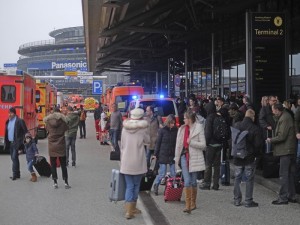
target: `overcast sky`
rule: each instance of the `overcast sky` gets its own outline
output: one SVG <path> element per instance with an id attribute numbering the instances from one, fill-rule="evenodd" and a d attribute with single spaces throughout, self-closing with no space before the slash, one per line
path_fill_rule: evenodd
<path id="1" fill-rule="evenodd" d="M 30 42 L 53 39 L 49 36 L 49 32 L 57 29 L 69 27 L 82 26 L 83 22 L 81 0 L 0 0 L 0 25 L 1 29 L 0 42 L 0 68 L 2 68 L 4 63 L 16 63 L 20 55 L 17 53 L 20 45 Z"/>

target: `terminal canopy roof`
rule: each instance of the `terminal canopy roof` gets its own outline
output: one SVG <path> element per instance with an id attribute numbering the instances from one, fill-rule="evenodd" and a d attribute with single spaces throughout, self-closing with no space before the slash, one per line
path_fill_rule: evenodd
<path id="1" fill-rule="evenodd" d="M 89 70 L 98 73 L 106 71 L 119 71 L 131 73 L 137 73 L 145 71 L 167 71 L 167 60 L 171 58 L 178 62 L 184 62 L 184 49 L 188 49 L 188 69 L 193 70 L 211 66 L 212 44 L 212 33 L 214 37 L 214 52 L 216 56 L 216 64 L 222 60 L 223 69 L 237 63 L 245 63 L 246 39 L 245 23 L 246 12 L 288 12 L 290 40 L 294 40 L 292 50 L 296 53 L 300 52 L 300 0 L 249 0 L 245 1 L 241 0 L 82 0 L 87 54 Z"/>

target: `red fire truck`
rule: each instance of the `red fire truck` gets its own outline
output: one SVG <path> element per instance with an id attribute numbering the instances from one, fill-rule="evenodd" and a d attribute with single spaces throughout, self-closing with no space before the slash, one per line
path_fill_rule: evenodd
<path id="1" fill-rule="evenodd" d="M 34 77 L 22 71 L 18 70 L 0 70 L 0 133 L 0 150 L 3 151 L 5 131 L 5 123 L 8 118 L 8 112 L 10 107 L 15 107 L 17 115 L 24 120 L 26 124 L 28 129 L 37 142 L 37 119 L 36 112 L 35 87 L 36 83 Z"/>

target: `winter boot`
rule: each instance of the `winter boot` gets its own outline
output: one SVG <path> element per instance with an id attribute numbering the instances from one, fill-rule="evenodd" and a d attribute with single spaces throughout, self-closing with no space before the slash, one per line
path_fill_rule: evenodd
<path id="1" fill-rule="evenodd" d="M 128 219 L 130 219 L 134 217 L 133 208 L 134 210 L 134 202 L 127 202 L 125 203 L 126 211 L 125 218 Z"/>
<path id="2" fill-rule="evenodd" d="M 31 174 L 31 178 L 30 181 L 35 182 L 37 181 L 37 177 L 35 173 L 36 172 L 32 172 Z"/>
<path id="3" fill-rule="evenodd" d="M 189 214 L 191 213 L 191 201 L 192 187 L 186 187 L 184 188 L 185 192 L 185 200 L 186 206 L 184 210 L 182 211 Z"/>
<path id="4" fill-rule="evenodd" d="M 191 210 L 195 210 L 197 207 L 196 206 L 197 192 L 197 187 L 192 187 L 191 198 Z"/>
<path id="5" fill-rule="evenodd" d="M 142 213 L 141 210 L 136 207 L 137 203 L 138 202 L 134 202 L 134 205 L 133 214 L 141 214 Z"/>

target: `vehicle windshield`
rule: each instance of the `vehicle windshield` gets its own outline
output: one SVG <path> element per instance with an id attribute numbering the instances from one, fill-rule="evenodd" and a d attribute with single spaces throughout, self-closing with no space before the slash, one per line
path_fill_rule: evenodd
<path id="1" fill-rule="evenodd" d="M 132 99 L 132 95 L 124 95 L 122 96 L 116 96 L 115 101 L 115 102 L 118 106 L 119 111 L 124 113 L 128 111 L 127 110 L 129 105 L 129 103 Z"/>
<path id="2" fill-rule="evenodd" d="M 163 100 L 163 99 L 161 100 L 141 101 L 139 105 L 139 107 L 143 108 L 145 111 L 147 106 L 153 106 L 154 108 L 154 113 L 162 117 L 166 117 L 171 114 L 175 115 L 175 110 L 174 106 L 173 101 L 167 100 Z"/>

